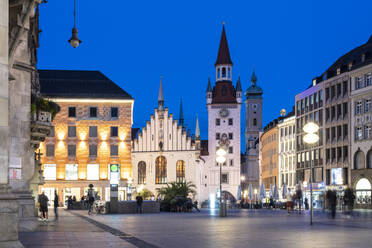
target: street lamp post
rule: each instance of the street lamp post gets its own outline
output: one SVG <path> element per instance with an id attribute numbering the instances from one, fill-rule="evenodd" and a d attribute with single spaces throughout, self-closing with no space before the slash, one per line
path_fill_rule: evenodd
<path id="1" fill-rule="evenodd" d="M 303 138 L 303 141 L 310 146 L 310 225 L 313 225 L 313 184 L 313 169 L 312 154 L 312 150 L 315 144 L 315 143 L 319 141 L 319 137 L 318 133 L 319 127 L 316 123 L 312 122 L 308 122 L 303 128 L 303 132 L 304 130 L 305 134 Z"/>

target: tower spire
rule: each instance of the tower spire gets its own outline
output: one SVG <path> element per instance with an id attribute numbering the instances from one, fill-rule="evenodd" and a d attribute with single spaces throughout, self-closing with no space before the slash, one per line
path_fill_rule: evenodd
<path id="1" fill-rule="evenodd" d="M 207 92 L 212 92 L 211 84 L 210 79 L 210 77 L 208 77 L 208 81 Z"/>
<path id="2" fill-rule="evenodd" d="M 160 110 L 164 110 L 164 101 L 163 88 L 162 81 L 163 79 L 161 75 L 160 77 L 160 84 L 159 88 L 158 103 L 158 109 Z"/>
<path id="3" fill-rule="evenodd" d="M 223 27 L 221 36 L 217 59 L 215 65 L 215 66 L 220 65 L 233 65 L 232 61 L 230 57 L 229 49 L 227 39 L 226 37 L 225 26 L 223 22 Z"/>
<path id="4" fill-rule="evenodd" d="M 180 104 L 179 119 L 179 123 L 181 126 L 182 127 L 184 126 L 184 122 L 183 109 L 182 99 L 181 97 Z"/>
<path id="5" fill-rule="evenodd" d="M 196 123 L 195 134 L 195 138 L 196 140 L 200 140 L 200 130 L 199 125 L 198 114 L 196 117 Z"/>
<path id="6" fill-rule="evenodd" d="M 242 91 L 240 79 L 240 75 L 239 75 L 236 86 L 236 91 Z"/>
<path id="7" fill-rule="evenodd" d="M 257 76 L 256 76 L 254 68 L 253 67 L 253 72 L 251 78 L 252 85 L 256 86 L 257 78 Z"/>

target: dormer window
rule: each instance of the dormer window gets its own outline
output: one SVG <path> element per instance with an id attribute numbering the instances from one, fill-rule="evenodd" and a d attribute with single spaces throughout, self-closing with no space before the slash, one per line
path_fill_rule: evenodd
<path id="1" fill-rule="evenodd" d="M 337 68 L 337 74 L 338 76 L 341 72 L 341 69 L 339 68 Z"/>
<path id="2" fill-rule="evenodd" d="M 362 62 L 365 62 L 366 56 L 365 54 L 362 54 L 362 59 L 361 57 Z"/>
<path id="3" fill-rule="evenodd" d="M 348 67 L 349 70 L 351 70 L 353 63 L 351 62 L 349 62 Z"/>
<path id="4" fill-rule="evenodd" d="M 226 78 L 226 69 L 224 66 L 222 69 L 222 78 Z"/>

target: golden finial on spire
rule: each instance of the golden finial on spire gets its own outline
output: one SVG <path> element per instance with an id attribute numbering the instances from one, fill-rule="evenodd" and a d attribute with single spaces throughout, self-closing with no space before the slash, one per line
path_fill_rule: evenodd
<path id="1" fill-rule="evenodd" d="M 225 21 L 224 20 L 222 24 L 225 25 Z"/>

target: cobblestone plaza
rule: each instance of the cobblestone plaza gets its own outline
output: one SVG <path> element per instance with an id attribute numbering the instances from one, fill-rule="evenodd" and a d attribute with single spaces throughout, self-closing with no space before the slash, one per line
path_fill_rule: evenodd
<path id="1" fill-rule="evenodd" d="M 372 227 L 372 212 L 355 212 L 352 217 L 339 214 L 334 220 L 329 218 L 327 213 L 316 212 L 314 226 L 309 226 L 309 215 L 293 213 L 289 217 L 284 210 L 263 210 L 254 211 L 246 210 L 236 210 L 229 212 L 228 217 L 224 218 L 218 217 L 218 211 L 203 210 L 199 213 L 170 213 L 131 215 L 100 215 L 88 216 L 86 211 L 70 211 L 60 210 L 60 221 L 54 222 L 52 216 L 49 222 L 41 224 L 36 232 L 20 233 L 20 240 L 25 247 L 131 247 L 265 247 L 370 247 L 370 231 Z"/>

